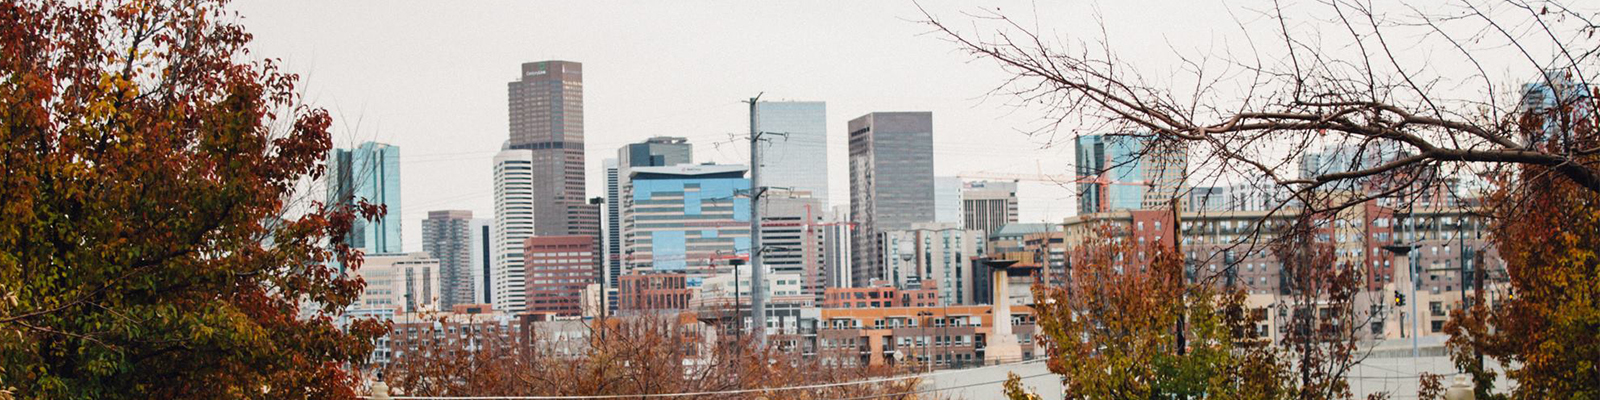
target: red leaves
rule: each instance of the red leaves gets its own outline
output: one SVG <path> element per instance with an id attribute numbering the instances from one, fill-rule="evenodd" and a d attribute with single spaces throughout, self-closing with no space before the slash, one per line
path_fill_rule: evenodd
<path id="1" fill-rule="evenodd" d="M 0 357 L 6 360 L 0 381 L 15 386 L 20 398 L 348 398 L 355 378 L 346 368 L 364 359 L 384 327 L 374 321 L 356 321 L 339 328 L 331 316 L 358 297 L 363 283 L 340 272 L 338 266 L 358 267 L 361 256 L 339 240 L 353 220 L 386 211 L 365 204 L 353 209 L 287 208 L 301 179 L 320 176 L 331 120 L 326 111 L 296 105 L 293 76 L 278 72 L 274 63 L 239 61 L 251 35 L 221 16 L 221 2 L 84 4 L 43 0 L 0 3 L 0 161 L 0 285 L 8 293 L 0 312 Z"/>

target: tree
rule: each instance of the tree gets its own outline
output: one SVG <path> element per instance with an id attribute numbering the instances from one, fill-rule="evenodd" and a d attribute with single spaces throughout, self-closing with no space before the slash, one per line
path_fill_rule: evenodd
<path id="1" fill-rule="evenodd" d="M 994 62 L 1013 77 L 994 92 L 1014 97 L 1022 107 L 1041 107 L 1050 115 L 1040 133 L 1095 131 L 1149 139 L 1156 146 L 1181 147 L 1205 162 L 1191 170 L 1190 182 L 1238 180 L 1286 188 L 1306 216 L 1325 215 L 1380 199 L 1396 210 L 1421 199 L 1455 196 L 1450 180 L 1486 179 L 1497 188 L 1481 212 L 1495 220 L 1491 238 L 1506 262 L 1512 292 L 1492 306 L 1480 290 L 1469 311 L 1452 317 L 1450 349 L 1458 365 L 1475 375 L 1479 397 L 1488 397 L 1493 374 L 1483 369 L 1476 353 L 1499 359 L 1517 383 L 1514 398 L 1593 397 L 1600 382 L 1594 371 L 1597 304 L 1595 201 L 1600 199 L 1600 143 L 1594 134 L 1600 97 L 1592 83 L 1600 79 L 1600 11 L 1591 4 L 1520 0 L 1414 5 L 1409 2 L 1365 2 L 1330 0 L 1308 5 L 1282 5 L 1247 11 L 1239 24 L 1244 51 L 1179 52 L 1170 76 L 1147 78 L 1155 67 L 1122 60 L 1108 38 L 1065 42 L 993 10 L 973 15 L 973 30 L 963 31 L 925 12 L 927 25 L 976 59 Z M 1351 155 L 1348 168 L 1296 168 L 1297 160 L 1329 145 Z M 1299 272 L 1333 277 L 1344 273 L 1329 265 Z M 1511 82 L 1492 74 L 1509 72 Z"/>
<path id="2" fill-rule="evenodd" d="M 1600 108 L 1600 99 L 1584 90 L 1563 90 L 1571 82 L 1593 82 L 1600 70 L 1596 33 L 1600 28 L 1600 10 L 1548 1 L 1505 0 L 1489 6 L 1465 2 L 1439 6 L 1333 0 L 1304 7 L 1274 5 L 1256 14 L 1257 25 L 1240 24 L 1246 52 L 1178 53 L 1174 74 L 1161 80 L 1146 79 L 1144 66 L 1123 61 L 1106 37 L 1097 42 L 1057 42 L 995 10 L 974 15 L 975 22 L 994 23 L 993 31 L 963 32 L 925 12 L 926 25 L 977 59 L 991 61 L 1014 76 L 994 92 L 1015 96 L 1026 105 L 1043 105 L 1049 117 L 1041 132 L 1086 130 L 1145 137 L 1166 145 L 1181 145 L 1206 160 L 1207 179 L 1244 178 L 1285 187 L 1316 212 L 1341 209 L 1375 198 L 1415 195 L 1434 189 L 1446 174 L 1420 173 L 1512 165 L 1539 166 L 1586 190 L 1600 193 L 1600 167 L 1583 160 L 1597 149 L 1581 146 L 1560 130 L 1524 130 L 1519 122 L 1530 103 L 1523 90 L 1509 91 L 1488 71 L 1509 68 L 1523 81 L 1552 88 L 1546 109 L 1577 109 L 1589 114 Z M 1351 168 L 1317 170 L 1295 177 L 1293 163 L 1319 145 L 1341 145 L 1360 160 Z M 1355 190 L 1363 194 L 1321 205 L 1306 196 L 1330 190 Z M 1430 50 L 1422 57 L 1404 53 L 1420 46 Z M 1273 38 L 1250 34 L 1270 28 Z M 1464 73 L 1441 66 L 1465 65 Z"/>
<path id="3" fill-rule="evenodd" d="M 1151 398 L 1215 396 L 1225 398 L 1290 398 L 1295 390 L 1288 360 L 1272 348 L 1262 345 L 1254 334 L 1257 318 L 1245 311 L 1242 292 L 1214 289 L 1210 284 L 1188 285 L 1181 260 L 1172 250 L 1137 246 L 1126 240 L 1113 228 L 1105 225 L 1096 239 L 1074 258 L 1068 281 L 1063 287 L 1039 286 L 1034 287 L 1040 337 L 1048 350 L 1050 370 L 1062 376 L 1068 398 Z"/>
<path id="4" fill-rule="evenodd" d="M 128 2 L 0 1 L 0 166 L 0 293 L 0 388 L 12 388 L 18 398 L 352 398 L 352 364 L 364 360 L 382 326 L 367 319 L 337 325 L 334 316 L 359 295 L 362 283 L 329 266 L 334 260 L 355 269 L 361 257 L 339 238 L 355 218 L 371 218 L 385 211 L 377 207 L 326 208 L 296 196 L 302 183 L 320 176 L 330 143 L 328 113 L 296 102 L 295 75 L 280 72 L 272 60 L 247 61 L 250 36 L 220 1 Z"/>
<path id="5" fill-rule="evenodd" d="M 739 399 L 760 397 L 779 399 L 854 398 L 875 395 L 896 399 L 916 399 L 917 378 L 859 384 L 842 383 L 888 376 L 889 370 L 827 367 L 771 347 L 761 348 L 749 336 L 736 341 L 717 337 L 714 329 L 693 319 L 692 314 L 665 316 L 650 315 L 571 323 L 584 325 L 581 337 L 539 337 L 538 332 L 525 332 L 521 340 L 499 340 L 474 329 L 481 347 L 467 352 L 435 340 L 431 347 L 404 353 L 385 368 L 385 380 L 396 393 L 420 396 L 593 396 L 711 392 L 697 397 L 711 399 Z M 829 383 L 842 385 L 808 389 L 769 389 Z M 437 332 L 425 327 L 418 333 L 426 338 Z"/>
<path id="6" fill-rule="evenodd" d="M 1500 217 L 1491 228 L 1495 245 L 1506 262 L 1510 285 L 1509 293 L 1492 293 L 1479 289 L 1467 310 L 1455 310 L 1445 328 L 1452 335 L 1449 343 L 1453 360 L 1463 370 L 1473 375 L 1478 398 L 1488 398 L 1496 374 L 1483 368 L 1482 357 L 1492 357 L 1506 367 L 1506 375 L 1517 382 L 1510 395 L 1515 398 L 1600 398 L 1600 372 L 1595 363 L 1600 356 L 1600 263 L 1600 195 L 1544 166 L 1528 165 L 1498 183 L 1500 188 L 1490 199 L 1490 206 Z M 1567 109 L 1554 112 L 1576 115 L 1554 125 L 1570 137 L 1574 145 L 1586 148 L 1600 147 L 1600 117 Z M 1546 119 L 1549 113 L 1527 115 L 1523 125 L 1525 130 L 1540 131 L 1551 129 Z M 1600 158 L 1591 152 L 1577 161 L 1586 165 L 1600 164 Z"/>

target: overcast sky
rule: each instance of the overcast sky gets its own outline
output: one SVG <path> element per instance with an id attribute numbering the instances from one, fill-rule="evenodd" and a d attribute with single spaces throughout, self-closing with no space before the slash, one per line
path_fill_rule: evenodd
<path id="1" fill-rule="evenodd" d="M 729 143 L 730 135 L 748 130 L 747 109 L 739 102 L 764 91 L 763 99 L 827 101 L 832 202 L 847 203 L 846 121 L 872 111 L 933 111 L 936 175 L 946 176 L 977 172 L 1070 174 L 1072 132 L 1058 132 L 1055 141 L 1023 133 L 1039 127 L 1039 110 L 1007 106 L 1012 97 L 986 95 L 1007 77 L 992 61 L 974 61 L 920 23 L 923 15 L 911 1 L 767 2 L 455 2 L 441 3 L 249 0 L 234 4 L 254 37 L 254 56 L 281 58 L 287 71 L 301 74 L 308 102 L 334 111 L 338 147 L 373 139 L 402 147 L 404 243 L 407 251 L 420 251 L 420 221 L 429 210 L 468 209 L 483 218 L 492 217 L 491 158 L 508 135 L 506 82 L 516 79 L 521 62 L 558 59 L 584 63 L 588 196 L 603 196 L 602 159 L 614 157 L 619 146 L 659 135 L 688 137 L 695 146 L 696 162 L 747 163 L 747 144 Z M 961 25 L 971 20 L 961 12 L 998 11 L 1031 22 L 1036 14 L 1040 31 L 1071 41 L 1100 40 L 1099 14 L 1122 59 L 1135 61 L 1154 77 L 1175 66 L 1174 50 L 1215 52 L 1241 30 L 1235 22 L 1254 23 L 1248 5 L 1229 9 L 1224 2 L 1070 1 L 996 3 L 980 5 L 927 0 L 922 5 L 941 19 Z M 1046 183 L 1021 185 L 1021 216 L 1024 222 L 1059 221 L 1075 209 L 1072 191 Z"/>

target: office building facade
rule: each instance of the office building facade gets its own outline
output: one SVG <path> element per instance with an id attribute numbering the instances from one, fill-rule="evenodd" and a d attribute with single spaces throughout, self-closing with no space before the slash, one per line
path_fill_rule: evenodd
<path id="1" fill-rule="evenodd" d="M 826 106 L 824 102 L 811 102 L 793 101 L 777 102 L 761 101 L 756 104 L 757 130 L 771 134 L 759 147 L 762 152 L 763 168 L 761 172 L 762 183 L 765 187 L 807 192 L 824 204 L 829 204 L 829 165 L 827 161 Z"/>
<path id="2" fill-rule="evenodd" d="M 986 235 L 1009 223 L 1017 223 L 1019 216 L 1019 202 L 1017 196 L 1017 182 L 976 181 L 963 183 L 961 195 L 962 228 L 982 231 Z"/>
<path id="3" fill-rule="evenodd" d="M 1148 136 L 1114 135 L 1086 135 L 1077 137 L 1075 141 L 1076 170 L 1079 181 L 1079 214 L 1125 210 L 1152 209 L 1170 209 L 1172 200 L 1185 194 L 1187 163 L 1186 149 L 1169 144 L 1163 144 L 1153 147 Z"/>
<path id="4" fill-rule="evenodd" d="M 619 285 L 619 277 L 625 273 L 621 223 L 623 210 L 626 202 L 622 195 L 630 190 L 630 176 L 633 167 L 657 167 L 672 166 L 692 163 L 693 155 L 692 146 L 684 137 L 668 137 L 662 136 L 650 138 L 643 142 L 629 144 L 619 148 L 617 158 L 606 160 L 607 188 L 606 200 L 607 208 L 607 254 L 605 258 L 607 273 L 606 288 L 614 291 Z"/>
<path id="5" fill-rule="evenodd" d="M 477 275 L 473 270 L 472 240 L 475 236 L 472 231 L 472 213 L 468 210 L 440 210 L 429 212 L 427 218 L 423 220 L 421 229 L 423 250 L 439 261 L 440 291 L 439 301 L 441 308 L 448 309 L 457 304 L 469 304 L 478 303 L 473 299 L 474 287 L 473 277 Z"/>
<path id="6" fill-rule="evenodd" d="M 378 253 L 365 255 L 362 267 L 354 270 L 353 274 L 363 279 L 366 284 L 360 297 L 352 306 L 352 314 L 389 318 L 396 314 L 437 309 L 440 284 L 439 277 L 440 262 L 424 252 L 413 253 Z"/>
<path id="7" fill-rule="evenodd" d="M 514 314 L 525 311 L 525 282 L 523 245 L 525 240 L 535 235 L 535 193 L 533 151 L 509 149 L 502 151 L 494 157 L 494 201 L 495 213 L 490 245 L 492 266 L 489 291 L 492 295 L 494 308 Z"/>
<path id="8" fill-rule="evenodd" d="M 884 252 L 879 236 L 882 231 L 908 229 L 913 223 L 934 221 L 935 209 L 933 164 L 932 116 L 930 112 L 876 112 L 859 117 L 848 122 L 850 172 L 851 218 L 857 225 L 853 238 L 852 282 L 856 286 L 865 286 L 873 280 L 885 277 L 881 258 Z"/>
<path id="9" fill-rule="evenodd" d="M 747 196 L 749 181 L 744 176 L 747 167 L 740 165 L 681 165 L 665 167 L 636 167 L 631 170 L 631 183 L 624 194 L 622 219 L 624 276 L 645 273 L 687 273 L 689 287 L 697 287 L 702 279 L 721 270 L 729 270 L 726 260 L 748 252 L 750 244 L 750 202 Z"/>
<path id="10" fill-rule="evenodd" d="M 365 142 L 352 149 L 334 149 L 330 151 L 328 161 L 327 204 L 349 206 L 361 202 L 384 206 L 388 212 L 374 220 L 359 218 L 355 220 L 346 238 L 349 244 L 368 253 L 398 253 L 402 251 L 401 225 L 400 150 L 398 146 L 374 142 Z"/>
<path id="11" fill-rule="evenodd" d="M 825 285 L 825 209 L 820 199 L 811 198 L 806 192 L 789 192 L 769 191 L 762 199 L 762 244 L 766 249 L 763 255 L 763 264 L 772 274 L 791 274 L 798 277 L 804 294 L 820 298 Z"/>
<path id="12" fill-rule="evenodd" d="M 931 223 L 914 224 L 912 229 L 883 231 L 881 240 L 886 251 L 881 262 L 885 265 L 886 280 L 900 289 L 908 289 L 920 287 L 931 281 L 936 283 L 942 304 L 974 304 L 974 274 L 987 274 L 989 270 L 976 265 L 974 260 L 985 256 L 987 237 L 982 231 L 961 229 L 951 224 Z"/>
<path id="13" fill-rule="evenodd" d="M 579 235 L 564 236 L 537 236 L 529 238 L 524 242 L 524 261 L 526 276 L 526 313 L 551 314 L 559 316 L 582 316 L 584 303 L 583 293 L 589 285 L 599 282 L 600 276 L 596 274 L 599 256 L 592 237 Z"/>
<path id="14" fill-rule="evenodd" d="M 589 204 L 585 195 L 585 169 L 582 64 L 563 60 L 522 63 L 519 79 L 508 83 L 508 97 L 509 149 L 528 151 L 532 176 L 535 234 L 543 236 L 558 235 L 599 235 L 599 206 Z"/>

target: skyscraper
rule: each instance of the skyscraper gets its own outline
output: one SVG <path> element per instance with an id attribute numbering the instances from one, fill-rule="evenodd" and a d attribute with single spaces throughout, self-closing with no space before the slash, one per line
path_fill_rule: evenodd
<path id="1" fill-rule="evenodd" d="M 490 246 L 492 264 L 489 290 L 492 295 L 494 308 L 513 313 L 525 312 L 525 273 L 523 245 L 525 240 L 535 235 L 535 195 L 533 151 L 508 149 L 502 151 L 494 157 L 494 200 L 495 214 Z"/>
<path id="2" fill-rule="evenodd" d="M 493 219 L 483 218 L 476 218 L 469 221 L 471 233 L 470 244 L 470 263 L 472 267 L 473 295 L 472 303 L 493 304 L 492 290 L 493 262 L 491 240 L 493 236 Z"/>
<path id="3" fill-rule="evenodd" d="M 1186 152 L 1182 148 L 1162 147 L 1148 148 L 1149 139 L 1144 137 L 1121 135 L 1084 135 L 1075 139 L 1076 170 L 1079 180 L 1079 214 L 1088 214 L 1107 211 L 1170 208 L 1170 199 L 1183 193 L 1187 163 Z"/>
<path id="4" fill-rule="evenodd" d="M 353 149 L 333 149 L 329 154 L 328 164 L 329 178 L 327 182 L 327 205 L 352 205 L 359 201 L 385 206 L 388 213 L 373 221 L 357 218 L 346 239 L 352 247 L 363 249 L 367 253 L 398 253 L 402 251 L 401 229 L 400 148 L 394 145 L 372 142 L 366 142 Z"/>
<path id="5" fill-rule="evenodd" d="M 508 83 L 509 113 L 509 149 L 529 151 L 530 159 L 535 234 L 543 236 L 556 235 L 599 235 L 599 206 L 588 205 L 585 192 L 582 67 L 580 63 L 567 61 L 541 61 L 522 64 L 520 79 Z"/>
<path id="6" fill-rule="evenodd" d="M 763 267 L 775 274 L 790 274 L 798 278 L 802 293 L 820 298 L 825 287 L 825 228 L 822 224 L 826 213 L 823 203 L 802 191 L 784 192 L 770 191 L 761 198 L 762 210 L 762 244 L 765 249 Z"/>
<path id="7" fill-rule="evenodd" d="M 602 163 L 606 181 L 605 206 L 606 210 L 604 238 L 606 238 L 603 248 L 602 260 L 605 267 L 604 282 L 604 287 L 610 289 L 616 288 L 618 277 L 621 273 L 620 252 L 620 206 L 618 202 L 620 194 L 618 160 L 614 158 L 606 158 Z"/>
<path id="8" fill-rule="evenodd" d="M 423 250 L 439 261 L 439 304 L 441 309 L 449 309 L 457 304 L 473 304 L 474 283 L 472 277 L 476 275 L 473 270 L 471 251 L 473 247 L 472 212 L 468 210 L 429 211 L 427 219 L 422 220 Z"/>
<path id="9" fill-rule="evenodd" d="M 759 131 L 782 134 L 768 136 L 769 140 L 760 146 L 763 163 L 761 177 L 763 186 L 771 188 L 786 188 L 796 191 L 808 192 L 823 204 L 829 204 L 826 120 L 826 107 L 824 102 L 773 102 L 763 101 L 756 104 L 757 127 Z"/>
<path id="10" fill-rule="evenodd" d="M 1018 222 L 1018 212 L 1017 183 L 1012 182 L 976 181 L 964 183 L 961 195 L 962 201 L 963 228 L 982 231 L 985 237 L 1007 224 Z"/>
<path id="11" fill-rule="evenodd" d="M 931 112 L 875 112 L 853 119 L 848 123 L 851 197 L 851 219 L 858 224 L 852 238 L 853 245 L 852 280 L 855 287 L 868 287 L 872 279 L 884 278 L 881 255 L 885 253 L 879 238 L 882 231 L 910 229 L 913 223 L 934 221 L 935 215 L 932 126 Z"/>
<path id="12" fill-rule="evenodd" d="M 963 222 L 961 193 L 963 185 L 960 177 L 950 176 L 935 176 L 934 181 L 934 222 L 950 224 L 960 228 Z"/>
<path id="13" fill-rule="evenodd" d="M 528 273 L 526 291 L 527 304 L 526 311 L 532 313 L 548 313 L 563 316 L 578 316 L 582 314 L 582 300 L 581 293 L 585 287 L 599 280 L 595 266 L 599 261 L 592 237 L 576 235 L 572 236 L 536 236 L 526 240 L 524 250 L 525 269 Z"/>
<path id="14" fill-rule="evenodd" d="M 851 240 L 852 225 L 847 219 L 849 212 L 849 206 L 835 206 L 826 217 L 827 224 L 823 228 L 824 250 L 824 288 L 851 288 L 853 283 Z"/>
<path id="15" fill-rule="evenodd" d="M 739 165 L 680 165 L 667 167 L 638 167 L 632 169 L 632 183 L 624 197 L 622 227 L 625 259 L 628 268 L 624 275 L 646 272 L 663 273 L 688 273 L 690 287 L 697 287 L 700 279 L 729 267 L 721 260 L 748 251 L 750 244 L 749 235 L 750 199 L 737 193 L 749 190 L 749 180 L 744 177 L 746 167 Z"/>
<path id="16" fill-rule="evenodd" d="M 692 163 L 692 146 L 682 137 L 652 137 L 643 142 L 628 144 L 618 149 L 618 157 L 613 160 L 606 160 L 610 163 L 607 171 L 607 215 L 608 219 L 606 268 L 607 270 L 606 289 L 618 289 L 618 278 L 625 273 L 623 256 L 622 217 L 626 201 L 621 196 L 630 190 L 630 177 L 632 168 L 670 166 Z"/>

